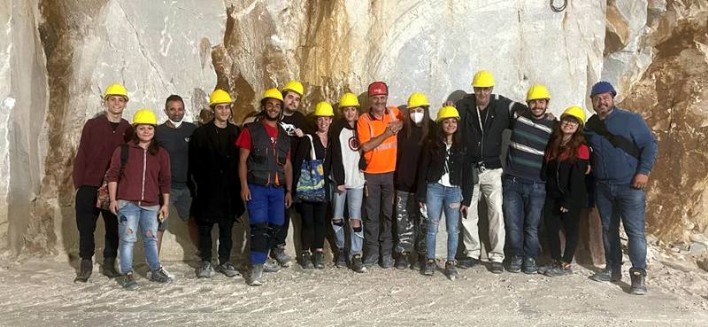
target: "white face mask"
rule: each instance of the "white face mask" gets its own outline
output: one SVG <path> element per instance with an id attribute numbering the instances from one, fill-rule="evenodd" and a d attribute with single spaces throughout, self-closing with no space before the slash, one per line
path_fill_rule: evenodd
<path id="1" fill-rule="evenodd" d="M 418 124 L 422 122 L 424 117 L 424 113 L 422 112 L 414 112 L 410 114 L 411 119 L 414 123 Z"/>
<path id="2" fill-rule="evenodd" d="M 175 128 L 179 128 L 181 124 L 183 121 L 176 122 L 168 119 L 173 125 Z"/>

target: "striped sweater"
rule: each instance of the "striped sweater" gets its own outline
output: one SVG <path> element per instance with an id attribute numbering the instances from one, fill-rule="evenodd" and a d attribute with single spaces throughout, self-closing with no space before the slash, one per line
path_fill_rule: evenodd
<path id="1" fill-rule="evenodd" d="M 545 179 L 543 176 L 542 169 L 544 158 L 544 153 L 554 125 L 558 121 L 555 119 L 551 119 L 546 116 L 540 119 L 533 119 L 529 111 L 527 110 L 515 115 L 511 125 L 512 131 L 506 163 L 505 172 L 506 174 L 531 181 L 543 183 Z"/>

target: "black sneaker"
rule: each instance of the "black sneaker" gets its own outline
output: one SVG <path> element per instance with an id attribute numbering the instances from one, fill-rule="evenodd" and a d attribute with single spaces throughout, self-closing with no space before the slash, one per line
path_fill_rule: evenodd
<path id="1" fill-rule="evenodd" d="M 526 274 L 536 274 L 538 271 L 538 267 L 534 258 L 526 257 L 523 262 L 523 272 Z"/>
<path id="2" fill-rule="evenodd" d="M 410 265 L 409 260 L 409 253 L 405 252 L 400 252 L 402 253 L 398 253 L 396 261 L 395 266 L 398 269 L 405 269 L 409 268 Z"/>
<path id="3" fill-rule="evenodd" d="M 82 259 L 80 265 L 80 270 L 78 271 L 76 276 L 74 282 L 81 282 L 86 283 L 92 274 L 93 264 L 91 259 Z"/>
<path id="4" fill-rule="evenodd" d="M 115 268 L 115 258 L 104 258 L 103 267 L 103 275 L 107 276 L 109 278 L 113 278 L 121 276 L 121 275 Z"/>
<path id="5" fill-rule="evenodd" d="M 171 277 L 165 269 L 161 266 L 158 270 L 152 272 L 151 275 L 150 280 L 154 282 L 161 283 L 169 283 L 173 281 L 172 277 Z"/>
<path id="6" fill-rule="evenodd" d="M 620 281 L 622 276 L 621 273 L 621 268 L 618 267 L 614 269 L 606 268 L 596 273 L 590 277 L 592 280 L 600 282 L 616 282 Z"/>
<path id="7" fill-rule="evenodd" d="M 230 278 L 235 277 L 240 275 L 240 274 L 232 263 L 227 261 L 227 262 L 221 264 L 215 269 L 219 272 Z"/>
<path id="8" fill-rule="evenodd" d="M 316 251 L 314 254 L 313 262 L 316 269 L 323 269 L 325 268 L 324 259 L 324 253 L 320 251 Z"/>
<path id="9" fill-rule="evenodd" d="M 312 256 L 310 252 L 311 251 L 304 251 L 301 253 L 300 260 L 300 265 L 301 265 L 303 269 L 314 269 L 314 265 L 312 260 Z"/>
<path id="10" fill-rule="evenodd" d="M 552 261 L 546 264 L 542 265 L 538 267 L 537 272 L 539 274 L 545 275 L 546 272 L 551 269 L 557 264 L 555 260 Z"/>
<path id="11" fill-rule="evenodd" d="M 279 265 L 283 267 L 289 267 L 291 264 L 292 258 L 285 253 L 285 245 L 282 245 L 282 244 L 270 250 L 270 255 L 278 264 Z"/>
<path id="12" fill-rule="evenodd" d="M 390 255 L 384 255 L 381 261 L 381 267 L 385 269 L 388 269 L 393 267 L 395 263 L 395 262 L 392 256 Z"/>
<path id="13" fill-rule="evenodd" d="M 457 267 L 463 269 L 473 268 L 473 267 L 477 266 L 480 262 L 478 259 L 469 257 L 464 257 L 466 258 L 459 259 L 457 262 Z"/>
<path id="14" fill-rule="evenodd" d="M 554 265 L 549 269 L 545 271 L 544 275 L 550 277 L 555 277 L 560 276 L 569 275 L 573 274 L 572 265 L 568 263 L 559 262 Z"/>
<path id="15" fill-rule="evenodd" d="M 491 265 L 490 271 L 495 274 L 499 274 L 503 273 L 504 270 L 503 265 L 501 262 L 492 262 Z"/>
<path id="16" fill-rule="evenodd" d="M 636 295 L 643 295 L 647 294 L 646 279 L 646 272 L 644 269 L 636 268 L 631 268 L 629 272 L 631 281 L 630 293 Z"/>
<path id="17" fill-rule="evenodd" d="M 518 273 L 521 271 L 523 258 L 519 256 L 512 256 L 509 262 L 509 266 L 508 271 L 512 273 Z"/>
<path id="18" fill-rule="evenodd" d="M 129 290 L 134 290 L 138 288 L 138 285 L 134 278 L 132 271 L 125 274 L 123 280 L 121 281 L 121 285 L 124 289 Z"/>
<path id="19" fill-rule="evenodd" d="M 356 254 L 352 256 L 351 265 L 352 270 L 358 273 L 365 273 L 367 270 L 362 261 L 362 257 L 361 254 Z"/>
<path id="20" fill-rule="evenodd" d="M 425 266 L 423 273 L 424 275 L 428 276 L 432 276 L 437 268 L 437 265 L 434 259 L 428 259 Z"/>
<path id="21" fill-rule="evenodd" d="M 456 279 L 458 274 L 456 269 L 456 265 L 454 261 L 447 261 L 445 265 L 445 274 L 452 282 Z"/>
<path id="22" fill-rule="evenodd" d="M 210 278 L 212 274 L 213 269 L 212 268 L 211 262 L 207 261 L 202 261 L 199 268 L 197 270 L 197 277 L 200 278 Z"/>
<path id="23" fill-rule="evenodd" d="M 338 249 L 336 254 L 335 265 L 337 268 L 341 268 L 346 267 L 346 257 L 345 250 L 343 249 Z"/>
<path id="24" fill-rule="evenodd" d="M 278 272 L 281 268 L 281 265 L 278 264 L 277 261 L 268 259 L 263 265 L 263 272 L 270 273 Z"/>

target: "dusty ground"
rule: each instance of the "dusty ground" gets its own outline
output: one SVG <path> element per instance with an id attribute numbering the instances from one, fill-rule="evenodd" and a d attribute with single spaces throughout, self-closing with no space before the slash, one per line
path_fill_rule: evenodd
<path id="1" fill-rule="evenodd" d="M 550 278 L 539 275 L 512 274 L 492 275 L 483 266 L 463 271 L 456 282 L 447 281 L 440 271 L 431 278 L 420 275 L 417 271 L 373 268 L 366 275 L 328 266 L 324 271 L 303 271 L 297 266 L 266 276 L 266 284 L 261 287 L 248 287 L 242 278 L 228 279 L 221 274 L 207 280 L 196 280 L 191 265 L 181 262 L 163 263 L 176 278 L 174 283 L 166 285 L 151 283 L 142 275 L 138 281 L 141 287 L 138 291 L 124 291 L 113 281 L 99 274 L 97 265 L 88 284 L 73 284 L 74 270 L 65 260 L 58 258 L 28 259 L 21 263 L 3 258 L 0 273 L 0 326 L 32 326 L 135 325 L 149 322 L 153 325 L 304 325 L 311 322 L 322 326 L 379 325 L 513 325 L 560 326 L 591 325 L 595 326 L 640 325 L 652 326 L 661 325 L 700 326 L 708 325 L 708 273 L 686 263 L 654 262 L 650 270 L 649 296 L 634 296 L 627 293 L 627 278 L 620 284 L 603 284 L 588 280 L 591 270 L 576 265 L 576 274 L 565 277 Z"/>

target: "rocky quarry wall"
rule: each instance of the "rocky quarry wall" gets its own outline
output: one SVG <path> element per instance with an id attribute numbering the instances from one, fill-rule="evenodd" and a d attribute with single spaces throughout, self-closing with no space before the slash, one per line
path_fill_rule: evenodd
<path id="1" fill-rule="evenodd" d="M 529 85 L 545 83 L 552 91 L 551 110 L 557 115 L 568 105 L 579 104 L 591 109 L 587 96 L 590 84 L 604 78 L 617 86 L 619 105 L 642 113 L 658 138 L 660 153 L 648 193 L 647 229 L 655 241 L 667 245 L 680 244 L 687 249 L 706 240 L 708 184 L 705 144 L 708 121 L 708 5 L 705 0 L 555 0 L 554 5 L 568 4 L 563 10 L 552 10 L 549 1 L 500 0 L 366 1 L 189 0 L 171 1 L 85 0 L 0 0 L 0 177 L 0 249 L 11 255 L 76 254 L 78 245 L 73 206 L 74 190 L 71 181 L 71 169 L 83 122 L 101 111 L 101 92 L 106 85 L 116 81 L 127 85 L 131 98 L 124 116 L 128 118 L 139 108 L 148 107 L 160 111 L 168 94 L 182 94 L 187 104 L 187 120 L 195 119 L 207 105 L 207 96 L 216 86 L 229 90 L 236 99 L 234 115 L 237 122 L 254 110 L 260 92 L 269 87 L 281 87 L 288 79 L 298 79 L 307 86 L 302 109 L 309 112 L 312 104 L 323 99 L 335 102 L 345 90 L 361 94 L 372 80 L 388 81 L 392 103 L 401 105 L 412 91 L 425 91 L 436 104 L 470 91 L 471 74 L 480 69 L 492 69 L 498 82 L 494 92 L 522 101 Z M 182 253 L 179 237 L 168 236 L 164 254 L 176 256 Z"/>

